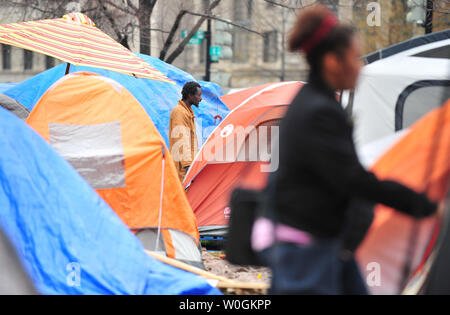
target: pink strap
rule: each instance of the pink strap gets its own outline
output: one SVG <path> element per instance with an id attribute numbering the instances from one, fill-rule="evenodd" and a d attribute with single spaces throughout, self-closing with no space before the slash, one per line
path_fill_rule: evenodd
<path id="1" fill-rule="evenodd" d="M 276 240 L 282 242 L 287 242 L 302 245 L 309 245 L 313 243 L 313 238 L 307 233 L 291 227 L 284 225 L 280 224 L 275 227 L 272 221 L 265 218 L 260 218 L 255 222 L 252 233 L 252 247 L 255 251 L 259 252 L 271 247 L 275 242 L 274 235 Z"/>
<path id="2" fill-rule="evenodd" d="M 332 14 L 330 14 L 324 20 L 321 25 L 318 29 L 311 37 L 301 48 L 306 54 L 310 53 L 318 44 L 326 38 L 326 37 L 331 31 L 339 22 L 337 18 Z"/>

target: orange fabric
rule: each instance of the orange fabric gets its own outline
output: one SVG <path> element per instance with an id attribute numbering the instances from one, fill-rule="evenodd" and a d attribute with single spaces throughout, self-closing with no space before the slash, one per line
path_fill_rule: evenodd
<path id="1" fill-rule="evenodd" d="M 65 76 L 45 93 L 28 118 L 27 123 L 49 142 L 49 124 L 82 125 L 94 125 L 115 122 L 120 122 L 124 156 L 125 182 L 126 186 L 122 188 L 96 190 L 100 195 L 114 210 L 130 229 L 138 229 L 158 226 L 159 217 L 162 171 L 162 147 L 165 151 L 164 191 L 161 229 L 173 229 L 182 231 L 190 235 L 198 242 L 199 236 L 195 217 L 178 178 L 177 172 L 170 153 L 163 140 L 150 118 L 138 101 L 124 88 L 115 82 L 97 75 L 88 73 L 78 73 Z"/>
<path id="2" fill-rule="evenodd" d="M 270 86 L 274 84 L 275 83 L 269 83 L 267 84 L 266 84 L 255 87 L 250 88 L 237 92 L 220 97 L 220 98 L 227 106 L 230 110 L 234 110 L 237 106 L 250 97 L 261 90 Z"/>
<path id="3" fill-rule="evenodd" d="M 418 191 L 424 191 L 427 183 L 425 180 L 429 181 L 430 186 L 428 191 L 431 198 L 437 200 L 443 200 L 447 189 L 450 166 L 450 100 L 443 107 L 432 112 L 412 127 L 412 131 L 401 141 L 378 161 L 373 169 L 379 178 L 387 178 L 400 181 Z M 426 174 L 431 154 L 435 154 L 433 168 L 431 174 Z M 442 127 L 441 135 L 437 134 L 437 129 Z"/>
<path id="4" fill-rule="evenodd" d="M 244 162 L 218 163 L 217 160 L 225 157 L 223 153 L 225 149 L 234 148 L 235 158 L 244 145 L 245 139 L 237 137 L 239 130 L 251 127 L 255 128 L 258 126 L 274 120 L 280 120 L 285 114 L 287 107 L 298 93 L 303 84 L 299 82 L 292 82 L 285 85 L 276 84 L 276 89 L 269 88 L 275 84 L 270 84 L 247 91 L 235 93 L 235 98 L 226 98 L 227 106 L 234 109 L 222 122 L 209 138 L 194 161 L 184 182 L 185 187 L 187 187 L 187 195 L 198 221 L 199 227 L 228 225 L 228 214 L 227 209 L 232 191 L 238 187 L 250 189 L 264 189 L 269 174 L 261 171 L 262 165 L 267 167 L 268 163 L 260 162 Z M 264 89 L 270 89 L 254 97 L 249 100 L 249 98 Z M 227 129 L 231 125 L 234 129 Z M 226 130 L 230 131 L 224 135 Z M 241 103 L 248 100 L 245 104 Z"/>
<path id="5" fill-rule="evenodd" d="M 299 82 L 278 82 L 276 83 L 266 84 L 221 97 L 221 99 L 229 108 L 233 110 L 250 98 L 254 96 L 249 103 L 262 105 L 266 106 L 289 105 L 293 100 L 305 83 Z"/>
<path id="6" fill-rule="evenodd" d="M 176 254 L 173 242 L 172 237 L 169 230 L 162 230 L 161 233 L 164 239 L 165 248 L 167 256 L 168 257 L 174 259 L 175 259 Z"/>
<path id="7" fill-rule="evenodd" d="M 441 201 L 445 198 L 450 178 L 450 100 L 441 108 L 435 110 L 414 125 L 409 133 L 376 163 L 373 170 L 379 178 L 398 181 L 419 192 L 424 192 L 428 183 L 429 185 L 428 194 L 431 199 Z M 379 204 L 376 209 L 374 222 L 364 242 L 360 248 L 357 255 L 363 271 L 366 271 L 366 266 L 372 262 L 379 262 L 384 273 L 386 286 L 382 292 L 393 289 L 388 287 L 399 284 L 410 240 L 410 233 L 414 223 L 413 219 Z M 419 221 L 419 234 L 417 238 L 417 245 L 413 259 L 413 268 L 418 266 L 435 226 L 435 217 Z M 433 168 L 431 174 L 427 174 L 431 153 L 434 157 Z M 440 135 L 436 134 L 437 130 L 442 127 Z"/>
<path id="8" fill-rule="evenodd" d="M 450 169 L 450 101 L 448 101 L 445 106 L 432 112 L 412 127 L 412 131 L 401 141 L 382 157 L 373 168 L 374 173 L 381 179 L 386 179 L 395 180 L 404 184 L 414 189 L 419 192 L 424 192 L 428 183 L 429 185 L 427 193 L 431 199 L 441 201 L 444 199 L 448 188 Z M 389 209 L 380 207 L 374 227 L 389 219 L 392 213 Z M 430 162 L 430 155 L 434 156 L 433 168 L 431 174 L 425 174 L 428 170 L 427 167 Z M 440 136 L 436 134 L 439 124 L 443 127 Z"/>
<path id="9" fill-rule="evenodd" d="M 238 187 L 249 189 L 263 189 L 267 181 L 267 173 L 260 172 L 260 167 L 267 163 L 257 162 L 235 162 L 237 163 L 217 164 L 210 164 L 200 173 L 194 182 L 187 191 L 187 195 L 198 221 L 198 226 L 222 226 L 228 224 L 229 216 L 227 212 L 231 195 L 234 189 Z"/>
<path id="10" fill-rule="evenodd" d="M 236 100 L 230 99 L 226 105 L 235 108 L 221 123 L 210 136 L 200 151 L 200 154 L 196 158 L 189 171 L 183 183 L 186 188 L 192 181 L 199 173 L 214 157 L 218 153 L 215 148 L 216 142 L 224 140 L 220 133 L 229 125 L 245 128 L 253 126 L 257 123 L 258 119 L 261 118 L 279 106 L 286 106 L 290 104 L 303 85 L 301 82 L 292 82 L 274 89 L 270 90 L 258 95 L 239 107 L 236 106 L 241 104 L 242 98 L 236 94 L 244 92 L 235 93 L 237 97 Z M 225 139 L 225 147 L 235 136 L 235 132 Z M 287 109 L 283 108 L 283 113 Z"/>

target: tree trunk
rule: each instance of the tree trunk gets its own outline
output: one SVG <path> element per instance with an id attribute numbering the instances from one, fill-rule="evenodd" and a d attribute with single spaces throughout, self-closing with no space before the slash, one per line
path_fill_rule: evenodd
<path id="1" fill-rule="evenodd" d="M 139 0 L 139 11 L 138 18 L 140 30 L 140 53 L 148 55 L 151 55 L 151 18 L 153 10 L 156 4 L 157 0 Z"/>

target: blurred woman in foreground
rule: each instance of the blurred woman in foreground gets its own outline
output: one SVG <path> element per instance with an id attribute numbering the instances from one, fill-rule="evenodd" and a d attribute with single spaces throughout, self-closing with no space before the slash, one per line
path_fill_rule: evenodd
<path id="1" fill-rule="evenodd" d="M 429 216 L 436 211 L 436 205 L 428 200 L 426 196 L 415 192 L 395 182 L 378 180 L 375 175 L 365 170 L 358 160 L 352 135 L 353 130 L 351 120 L 337 101 L 335 91 L 352 89 L 356 87 L 361 67 L 361 55 L 359 43 L 354 29 L 350 26 L 341 24 L 329 10 L 321 5 L 301 12 L 291 34 L 289 45 L 291 51 L 305 53 L 310 69 L 309 83 L 302 89 L 291 105 L 281 125 L 280 136 L 280 155 L 279 168 L 269 181 L 268 194 L 271 198 L 271 206 L 255 224 L 253 231 L 253 246 L 270 266 L 273 272 L 272 294 L 367 294 L 366 287 L 352 253 L 360 243 L 373 217 L 372 208 L 366 204 L 381 203 L 417 218 Z M 266 235 L 274 235 L 270 240 Z"/>

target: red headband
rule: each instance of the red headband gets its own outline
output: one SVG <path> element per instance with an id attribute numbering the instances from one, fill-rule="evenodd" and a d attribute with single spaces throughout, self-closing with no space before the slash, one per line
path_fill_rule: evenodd
<path id="1" fill-rule="evenodd" d="M 332 14 L 329 14 L 324 20 L 321 25 L 318 29 L 304 45 L 302 45 L 301 49 L 307 54 L 311 52 L 321 41 L 323 41 L 330 32 L 339 22 L 337 18 Z"/>

